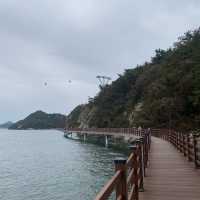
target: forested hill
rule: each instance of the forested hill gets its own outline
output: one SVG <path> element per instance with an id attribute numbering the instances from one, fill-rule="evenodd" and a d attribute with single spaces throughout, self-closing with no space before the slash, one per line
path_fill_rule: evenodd
<path id="1" fill-rule="evenodd" d="M 45 129 L 60 128 L 64 128 L 65 126 L 66 117 L 64 115 L 58 114 L 48 114 L 42 111 L 37 111 L 31 114 L 23 120 L 21 120 L 13 124 L 9 129 Z"/>
<path id="2" fill-rule="evenodd" d="M 67 124 L 70 127 L 131 127 L 135 126 L 152 127 L 160 127 L 182 129 L 189 129 L 200 128 L 200 29 L 188 32 L 178 39 L 178 42 L 174 43 L 173 47 L 166 50 L 157 49 L 150 62 L 132 69 L 125 70 L 124 74 L 119 76 L 119 78 L 104 88 L 87 104 L 76 107 L 68 117 Z"/>

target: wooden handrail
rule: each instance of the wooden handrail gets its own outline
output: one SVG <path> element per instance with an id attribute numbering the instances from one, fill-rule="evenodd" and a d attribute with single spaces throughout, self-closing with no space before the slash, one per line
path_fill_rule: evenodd
<path id="1" fill-rule="evenodd" d="M 186 133 L 178 132 L 173 130 L 161 129 L 152 129 L 152 135 L 159 137 L 168 141 L 173 144 L 175 148 L 183 154 L 187 158 L 189 162 L 194 162 L 196 168 L 200 168 L 200 135 L 198 135 L 190 133 Z"/>
<path id="2" fill-rule="evenodd" d="M 111 194 L 116 186 L 120 180 L 121 172 L 119 169 L 115 174 L 102 189 L 100 193 L 96 196 L 95 200 L 104 200 L 108 199 Z"/>
<path id="3" fill-rule="evenodd" d="M 116 135 L 119 134 L 126 135 L 130 135 L 141 136 L 145 134 L 148 130 L 147 129 L 135 128 L 66 128 L 66 131 L 69 132 L 86 133 L 99 134 L 97 133 L 104 135 L 110 135 L 108 134 L 114 135 L 112 134 Z"/>
<path id="4" fill-rule="evenodd" d="M 134 145 L 130 146 L 131 153 L 128 159 L 127 160 L 123 159 L 115 159 L 115 170 L 116 170 L 115 174 L 102 189 L 96 197 L 95 200 L 107 200 L 115 189 L 116 195 L 116 200 L 139 200 L 139 190 L 143 191 L 143 186 L 144 170 L 147 165 L 148 157 L 147 155 L 149 151 L 150 147 L 150 130 L 144 134 L 143 135 L 140 139 L 136 139 Z"/>

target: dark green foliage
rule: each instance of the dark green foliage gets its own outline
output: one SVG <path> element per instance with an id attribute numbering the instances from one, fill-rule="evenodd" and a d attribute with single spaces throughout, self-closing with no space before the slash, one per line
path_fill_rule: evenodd
<path id="1" fill-rule="evenodd" d="M 8 128 L 11 129 L 43 129 L 60 128 L 64 128 L 65 126 L 66 118 L 64 115 L 58 114 L 48 114 L 44 112 L 40 111 L 36 111 L 36 112 L 31 114 L 26 118 L 17 122 L 10 127 Z"/>
<path id="2" fill-rule="evenodd" d="M 158 49 L 155 54 L 150 63 L 146 63 L 133 69 L 126 70 L 123 75 L 120 75 L 119 78 L 110 85 L 103 88 L 89 105 L 95 108 L 95 112 L 89 123 L 89 126 L 94 127 L 123 127 L 134 126 L 157 127 L 181 129 L 191 129 L 200 128 L 200 29 L 196 29 L 198 30 L 186 32 L 174 45 L 174 47 L 167 50 Z"/>
<path id="3" fill-rule="evenodd" d="M 129 123 L 126 112 L 126 106 L 129 99 L 129 92 L 137 79 L 137 78 L 141 72 L 140 68 L 138 68 L 134 70 L 135 71 L 129 69 L 125 71 L 124 75 L 119 76 L 119 78 L 110 85 L 105 87 L 101 91 L 94 99 L 94 103 L 93 103 L 96 108 L 96 113 L 91 120 L 89 125 L 93 127 L 93 126 L 104 127 L 125 127 L 129 126 Z"/>
<path id="4" fill-rule="evenodd" d="M 67 122 L 66 126 L 69 127 L 79 127 L 80 125 L 79 121 L 79 117 L 84 108 L 84 105 L 80 105 L 76 107 L 70 114 L 70 115 L 67 116 Z"/>

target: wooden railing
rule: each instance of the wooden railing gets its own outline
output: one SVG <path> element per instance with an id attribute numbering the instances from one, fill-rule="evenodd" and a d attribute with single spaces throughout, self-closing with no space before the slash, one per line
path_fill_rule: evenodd
<path id="1" fill-rule="evenodd" d="M 143 182 L 145 174 L 145 170 L 147 166 L 148 160 L 148 155 L 150 148 L 151 141 L 150 137 L 151 137 L 150 131 L 145 131 L 145 133 L 139 138 L 135 140 L 135 144 L 131 146 L 130 147 L 131 153 L 128 159 L 127 160 L 122 158 L 114 160 L 115 166 L 115 174 L 102 189 L 98 195 L 96 196 L 95 200 L 107 200 L 113 192 L 114 190 L 116 194 L 116 200 L 138 200 L 139 198 L 139 191 L 143 191 L 144 189 Z"/>
<path id="2" fill-rule="evenodd" d="M 86 133 L 101 134 L 108 135 L 108 134 L 113 135 L 128 135 L 143 136 L 141 135 L 148 131 L 148 129 L 136 128 L 67 128 L 66 131 L 69 132 Z"/>
<path id="3" fill-rule="evenodd" d="M 188 161 L 193 162 L 195 163 L 196 168 L 200 168 L 200 136 L 199 134 L 187 133 L 178 132 L 173 130 L 161 129 L 152 129 L 152 135 L 159 137 L 168 141 L 174 145 L 184 156 L 188 158 Z"/>
<path id="4" fill-rule="evenodd" d="M 72 129 L 68 128 L 66 132 L 76 132 L 82 134 L 87 134 L 120 135 L 131 135 L 140 136 L 134 141 L 134 145 L 130 146 L 131 152 L 129 157 L 127 160 L 123 158 L 117 159 L 114 160 L 115 166 L 115 174 L 102 189 L 96 197 L 95 200 L 108 200 L 108 199 L 114 191 L 116 194 L 116 200 L 139 200 L 139 191 L 144 191 L 144 183 L 145 171 L 148 164 L 148 159 L 151 142 L 151 135 L 161 138 L 171 143 L 179 151 L 186 157 L 188 158 L 188 161 L 194 162 L 196 168 L 200 168 L 200 134 L 184 133 L 178 132 L 173 130 L 163 129 L 152 129 L 130 128 L 100 128 L 78 129 Z"/>

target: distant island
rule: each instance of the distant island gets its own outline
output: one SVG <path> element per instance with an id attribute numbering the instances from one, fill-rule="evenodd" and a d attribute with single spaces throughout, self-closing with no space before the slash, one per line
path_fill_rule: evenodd
<path id="1" fill-rule="evenodd" d="M 6 122 L 2 124 L 0 124 L 0 128 L 8 128 L 12 126 L 13 124 L 13 122 L 9 121 L 7 122 Z"/>
<path id="2" fill-rule="evenodd" d="M 10 129 L 16 129 L 20 130 L 29 129 L 49 129 L 64 128 L 66 119 L 65 115 L 59 114 L 49 114 L 42 111 L 36 111 L 24 119 L 17 122 L 8 127 Z"/>

